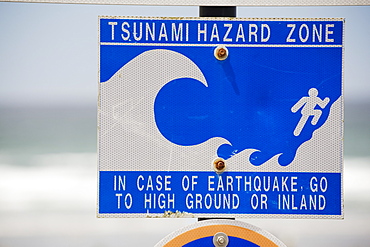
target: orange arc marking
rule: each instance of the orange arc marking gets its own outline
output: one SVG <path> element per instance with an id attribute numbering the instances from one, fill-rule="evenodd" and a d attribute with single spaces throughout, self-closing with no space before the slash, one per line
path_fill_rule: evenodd
<path id="1" fill-rule="evenodd" d="M 214 236 L 217 232 L 221 232 L 221 231 L 229 236 L 236 237 L 242 239 L 247 240 L 261 247 L 279 247 L 274 242 L 262 235 L 249 229 L 237 226 L 225 225 L 209 225 L 211 226 L 206 226 L 193 229 L 179 235 L 167 243 L 162 247 L 179 247 L 184 245 L 188 243 L 205 237 Z"/>

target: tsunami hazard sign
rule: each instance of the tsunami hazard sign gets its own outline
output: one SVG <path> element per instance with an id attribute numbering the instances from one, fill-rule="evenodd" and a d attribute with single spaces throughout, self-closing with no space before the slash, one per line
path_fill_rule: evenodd
<path id="1" fill-rule="evenodd" d="M 98 217 L 258 217 L 293 218 L 343 218 L 342 172 L 343 168 L 343 19 L 252 19 L 230 18 L 148 18 L 100 17 L 100 55 L 98 129 L 99 186 Z"/>

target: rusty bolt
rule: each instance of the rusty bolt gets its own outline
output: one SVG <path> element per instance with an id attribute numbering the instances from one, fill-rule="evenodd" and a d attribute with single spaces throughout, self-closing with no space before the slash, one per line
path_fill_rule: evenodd
<path id="1" fill-rule="evenodd" d="M 214 163 L 214 168 L 217 173 L 221 173 L 224 172 L 225 168 L 226 170 L 226 165 L 224 160 L 221 158 L 216 159 L 213 163 Z"/>
<path id="2" fill-rule="evenodd" d="M 217 162 L 216 165 L 216 169 L 219 170 L 223 170 L 225 168 L 225 164 L 223 160 L 222 162 L 221 160 Z"/>
<path id="3" fill-rule="evenodd" d="M 214 52 L 214 56 L 215 54 L 216 59 L 221 60 L 225 60 L 228 56 L 228 52 L 227 48 L 222 46 L 218 46 L 218 48 L 217 46 Z"/>
<path id="4" fill-rule="evenodd" d="M 222 58 L 223 57 L 227 54 L 227 51 L 223 48 L 219 48 L 221 49 L 218 49 L 217 53 L 218 57 Z"/>

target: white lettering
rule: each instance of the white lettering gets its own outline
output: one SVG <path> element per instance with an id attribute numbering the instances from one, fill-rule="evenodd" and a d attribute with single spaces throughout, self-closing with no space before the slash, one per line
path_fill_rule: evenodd
<path id="1" fill-rule="evenodd" d="M 320 188 L 321 192 L 326 192 L 326 191 L 328 187 L 328 182 L 326 178 L 327 177 L 322 177 L 320 180 Z"/>
<path id="2" fill-rule="evenodd" d="M 115 174 L 114 179 L 114 191 L 121 190 L 126 190 L 126 176 L 123 176 L 123 179 L 121 175 L 118 175 L 118 184 L 117 181 L 117 177 Z"/>
<path id="3" fill-rule="evenodd" d="M 182 188 L 184 191 L 188 191 L 188 190 L 190 186 L 190 182 L 189 177 L 185 175 L 182 179 Z"/>
<path id="4" fill-rule="evenodd" d="M 232 209 L 236 209 L 238 208 L 240 203 L 239 200 L 239 196 L 236 194 L 232 194 Z"/>
<path id="5" fill-rule="evenodd" d="M 213 39 L 216 39 L 218 42 L 219 40 L 218 28 L 216 24 L 214 24 L 212 29 L 211 38 L 210 36 L 210 41 L 213 41 Z"/>
<path id="6" fill-rule="evenodd" d="M 313 42 L 317 41 L 316 40 L 315 36 L 316 38 L 317 36 L 318 42 L 322 42 L 322 24 L 319 25 L 319 31 L 317 28 L 315 23 L 313 26 Z"/>
<path id="7" fill-rule="evenodd" d="M 324 196 L 323 195 L 319 195 L 319 210 L 324 210 L 326 206 L 326 200 Z"/>
<path id="8" fill-rule="evenodd" d="M 253 194 L 251 198 L 251 203 L 252 209 L 256 210 L 257 208 L 264 209 L 268 209 L 267 202 L 268 198 L 266 194 L 261 194 L 260 197 L 256 194 Z"/>
<path id="9" fill-rule="evenodd" d="M 125 209 L 130 209 L 132 205 L 133 202 L 132 195 L 129 193 L 125 195 L 124 200 L 124 206 L 127 208 Z M 118 194 L 115 194 L 117 198 L 117 209 L 120 209 L 121 207 L 121 202 L 122 194 L 120 193 L 116 193 Z"/>
<path id="10" fill-rule="evenodd" d="M 282 177 L 282 190 L 283 192 L 285 187 L 285 191 L 289 191 L 287 184 L 288 177 Z"/>
<path id="11" fill-rule="evenodd" d="M 286 42 L 296 42 L 296 40 L 291 38 L 296 26 L 296 24 L 287 24 L 287 27 L 290 27 L 291 29 L 286 40 Z"/>
<path id="12" fill-rule="evenodd" d="M 276 191 L 274 190 L 279 191 L 279 188 L 278 177 L 275 176 L 274 178 L 273 187 L 272 191 Z"/>
<path id="13" fill-rule="evenodd" d="M 171 186 L 170 188 L 171 180 L 170 182 L 171 176 L 165 176 L 165 191 L 171 191 Z"/>
<path id="14" fill-rule="evenodd" d="M 307 207 L 305 195 L 302 195 L 301 200 L 300 206 L 300 210 L 304 209 L 307 210 Z"/>
<path id="15" fill-rule="evenodd" d="M 120 199 L 122 196 L 122 194 L 120 193 L 116 193 L 117 201 L 117 208 L 120 209 Z"/>
<path id="16" fill-rule="evenodd" d="M 207 28 L 207 24 L 205 23 L 203 27 L 205 28 L 201 29 L 200 25 L 202 24 L 198 23 L 198 42 L 201 40 L 200 37 L 202 33 L 204 36 L 203 41 L 206 41 Z"/>
<path id="17" fill-rule="evenodd" d="M 238 195 L 236 194 L 205 194 L 207 195 L 197 194 L 194 195 L 190 193 L 185 197 L 185 204 L 188 210 L 189 209 L 203 209 L 203 207 L 207 209 L 212 209 L 210 208 L 218 209 L 222 208 L 223 209 L 237 209 L 240 205 L 240 199 Z M 267 203 L 267 198 L 265 199 L 264 197 L 263 201 Z"/>
<path id="18" fill-rule="evenodd" d="M 158 191 L 162 190 L 162 175 L 161 177 L 160 175 L 156 177 L 156 188 Z"/>
<path id="19" fill-rule="evenodd" d="M 221 191 L 220 190 L 224 191 L 224 187 L 222 178 L 223 177 L 219 176 L 217 188 L 217 191 Z"/>
<path id="20" fill-rule="evenodd" d="M 236 38 L 236 42 L 238 42 L 239 39 L 242 39 L 243 42 L 245 42 L 245 39 L 243 25 L 241 24 L 239 24 Z"/>
<path id="21" fill-rule="evenodd" d="M 196 201 L 195 206 L 196 204 L 196 209 L 202 209 L 202 195 L 200 194 L 196 194 Z M 198 206 L 199 204 L 199 208 Z"/>
<path id="22" fill-rule="evenodd" d="M 194 192 L 195 186 L 197 183 L 196 179 L 198 179 L 198 176 L 192 176 L 192 192 L 193 190 Z"/>
<path id="23" fill-rule="evenodd" d="M 291 177 L 291 191 L 293 192 L 297 192 L 297 188 L 295 187 L 297 184 L 296 180 L 299 178 L 295 177 Z"/>
<path id="24" fill-rule="evenodd" d="M 231 176 L 227 176 L 226 179 L 226 190 L 229 191 L 233 191 L 233 177 Z"/>
<path id="25" fill-rule="evenodd" d="M 214 180 L 213 182 L 214 176 L 208 176 L 208 191 L 214 191 L 214 188 L 210 186 L 214 184 Z"/>
<path id="26" fill-rule="evenodd" d="M 128 31 L 125 27 L 126 25 L 128 29 L 130 26 L 128 22 L 123 22 L 121 28 L 124 33 L 126 33 L 126 36 L 122 34 L 121 35 L 122 39 L 126 41 L 129 40 L 130 36 L 130 34 L 129 29 Z"/>
<path id="27" fill-rule="evenodd" d="M 146 23 L 146 41 L 150 40 L 149 39 L 149 35 L 152 41 L 156 40 L 155 39 L 155 25 L 156 24 L 152 23 L 152 27 L 150 27 L 149 23 Z"/>
<path id="28" fill-rule="evenodd" d="M 270 176 L 267 176 L 267 183 L 266 180 L 266 176 L 263 177 L 263 181 L 264 187 L 263 185 L 264 191 L 269 191 L 270 189 Z"/>
<path id="29" fill-rule="evenodd" d="M 190 24 L 186 23 L 186 41 L 189 41 L 189 25 Z"/>
<path id="30" fill-rule="evenodd" d="M 147 191 L 155 191 L 153 190 L 159 191 L 163 191 L 163 190 L 167 191 L 171 191 L 171 186 L 170 188 L 171 182 L 171 176 L 168 175 L 163 177 L 164 176 L 158 175 L 154 178 L 150 175 L 146 177 L 143 176 L 143 175 L 139 175 L 136 182 L 137 188 L 140 191 L 146 190 Z M 125 184 L 125 179 L 124 182 Z"/>
<path id="31" fill-rule="evenodd" d="M 176 28 L 176 24 L 174 23 L 172 23 L 172 41 L 180 41 L 178 40 L 182 41 L 183 39 L 183 23 L 179 23 L 177 31 Z"/>
<path id="32" fill-rule="evenodd" d="M 166 205 L 165 200 L 164 201 L 165 196 L 164 194 L 160 194 L 158 197 L 158 205 L 160 209 L 164 209 Z"/>
<path id="33" fill-rule="evenodd" d="M 232 39 L 230 38 L 228 38 L 228 36 L 232 28 L 232 24 L 223 24 L 225 25 L 223 26 L 228 28 L 223 38 L 223 41 L 226 42 L 232 42 Z"/>
<path id="34" fill-rule="evenodd" d="M 326 206 L 326 199 L 324 195 L 302 195 L 298 198 L 295 197 L 295 194 L 278 194 L 278 209 L 281 210 L 286 210 L 284 209 L 291 210 L 324 210 Z M 307 204 L 307 199 L 309 203 L 309 205 L 307 205 Z"/>
<path id="35" fill-rule="evenodd" d="M 149 189 L 153 191 L 154 189 L 153 185 L 152 176 L 148 176 L 147 184 L 146 189 L 147 192 Z"/>
<path id="36" fill-rule="evenodd" d="M 130 209 L 132 205 L 133 199 L 132 200 L 132 196 L 129 192 L 128 194 L 126 194 L 124 202 L 126 209 Z"/>
<path id="37" fill-rule="evenodd" d="M 162 22 L 159 36 L 159 40 L 160 42 L 163 37 L 165 40 L 166 41 L 168 41 L 167 32 L 166 27 L 164 22 L 163 24 Z"/>
<path id="38" fill-rule="evenodd" d="M 139 175 L 137 179 L 137 187 L 139 191 L 142 191 L 144 188 L 144 186 L 140 186 L 139 182 L 140 183 L 139 179 L 140 180 L 144 180 L 144 177 L 141 175 Z"/>
<path id="39" fill-rule="evenodd" d="M 136 41 L 140 41 L 142 38 L 142 24 L 140 21 L 140 29 L 138 33 L 136 29 L 137 24 L 138 23 L 134 22 L 133 27 L 133 34 L 134 34 L 133 36 Z M 140 35 L 137 35 L 138 34 Z"/>
<path id="40" fill-rule="evenodd" d="M 212 198 L 210 194 L 206 194 L 204 201 L 204 202 L 206 209 L 210 209 L 212 205 Z M 207 204 L 207 200 L 208 198 L 208 202 Z"/>
<path id="41" fill-rule="evenodd" d="M 238 183 L 237 188 L 238 186 L 238 191 L 242 190 L 241 189 L 240 185 L 240 181 L 242 178 L 242 176 L 237 176 L 235 177 L 237 180 L 237 185 Z"/>
<path id="42" fill-rule="evenodd" d="M 171 194 L 168 194 L 167 201 L 168 203 L 167 208 L 175 208 L 175 195 L 173 192 L 172 197 L 171 199 Z"/>
<path id="43" fill-rule="evenodd" d="M 247 178 L 245 175 L 244 180 L 244 191 L 252 191 L 251 190 L 251 176 L 249 176 L 249 180 L 247 182 Z M 247 190 L 247 186 L 249 186 L 249 189 Z"/>
<path id="44" fill-rule="evenodd" d="M 115 22 L 108 22 L 108 25 L 112 26 L 111 27 L 111 39 L 114 40 L 114 34 L 115 36 L 114 27 L 119 23 Z"/>
<path id="45" fill-rule="evenodd" d="M 325 37 L 325 42 L 334 42 L 334 39 L 330 39 L 329 36 L 329 35 L 333 34 L 333 31 L 329 30 L 329 28 L 334 27 L 334 24 L 326 24 Z"/>
<path id="46" fill-rule="evenodd" d="M 270 29 L 269 25 L 266 24 L 262 24 L 261 27 L 261 42 L 267 42 L 270 38 Z M 265 29 L 266 31 L 266 36 L 264 35 L 265 33 Z"/>
<path id="47" fill-rule="evenodd" d="M 257 191 L 261 191 L 261 180 L 259 176 L 256 176 L 254 179 L 254 184 L 253 182 L 254 188 L 254 190 Z"/>
<path id="48" fill-rule="evenodd" d="M 252 42 L 252 36 L 254 36 L 254 42 L 257 42 L 257 36 L 258 26 L 255 24 L 249 24 L 249 42 Z"/>
<path id="49" fill-rule="evenodd" d="M 155 193 L 145 193 L 144 196 L 144 208 L 150 209 L 154 209 L 158 207 L 160 209 L 171 209 L 175 208 L 175 194 L 167 194 L 161 193 L 158 195 Z M 130 204 L 127 205 L 131 208 L 132 202 L 132 197 L 130 194 Z"/>
<path id="50" fill-rule="evenodd" d="M 193 195 L 189 193 L 186 197 L 186 207 L 189 209 L 193 209 Z"/>
<path id="51" fill-rule="evenodd" d="M 301 42 L 306 42 L 309 38 L 309 30 L 307 25 L 306 24 L 302 24 L 299 29 L 299 37 Z M 306 31 L 305 32 L 306 34 L 304 38 L 303 36 L 303 27 Z"/>
<path id="52" fill-rule="evenodd" d="M 310 180 L 310 188 L 312 192 L 318 192 L 317 178 L 316 177 L 312 177 Z"/>
<path id="53" fill-rule="evenodd" d="M 257 209 L 258 205 L 258 196 L 255 194 L 253 194 L 251 200 L 251 205 L 254 210 Z"/>

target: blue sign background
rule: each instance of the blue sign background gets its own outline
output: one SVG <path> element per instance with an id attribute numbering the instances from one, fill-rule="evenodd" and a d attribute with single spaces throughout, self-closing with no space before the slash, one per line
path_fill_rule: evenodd
<path id="1" fill-rule="evenodd" d="M 100 194 L 99 213 L 139 213 L 143 214 L 152 213 L 162 214 L 166 211 L 175 212 L 189 212 L 197 214 L 266 214 L 341 215 L 341 204 L 336 201 L 341 194 L 341 175 L 337 173 L 306 173 L 260 172 L 256 173 L 248 172 L 225 172 L 219 176 L 212 172 L 128 172 L 101 171 L 99 191 L 104 192 Z"/>
<path id="2" fill-rule="evenodd" d="M 343 42 L 343 22 L 336 20 L 323 20 L 319 21 L 305 20 L 259 20 L 249 20 L 249 21 L 237 19 L 229 20 L 220 18 L 219 20 L 179 19 L 173 18 L 169 20 L 159 18 L 155 19 L 106 19 L 102 18 L 100 21 L 100 42 L 106 42 L 129 43 L 136 44 L 141 43 L 164 44 L 177 44 L 181 45 L 192 44 L 217 44 L 221 43 L 232 44 L 268 44 L 283 45 L 288 44 L 303 45 L 316 45 L 320 44 L 335 45 L 341 45 Z M 172 30 L 174 25 L 178 32 L 180 25 L 182 26 L 183 39 L 172 38 Z M 326 27 L 330 33 L 328 39 L 334 39 L 329 41 L 325 39 Z M 286 42 L 288 37 L 296 41 L 293 43 Z M 265 24 L 269 25 L 269 31 L 261 26 Z M 270 37 L 266 42 L 261 39 L 267 37 L 270 32 Z M 217 33 L 219 37 L 217 40 L 215 27 L 215 23 L 217 26 Z M 320 41 L 316 34 L 323 34 Z M 236 38 L 243 33 L 245 38 Z M 249 33 L 256 33 L 257 35 L 252 35 L 249 40 Z M 199 35 L 197 31 L 203 31 L 207 30 Z M 153 34 L 145 32 L 149 29 Z M 112 35 L 112 26 L 115 31 Z M 187 40 L 185 33 L 189 34 Z M 305 40 L 307 33 L 309 38 Z M 292 24 L 296 27 L 287 26 Z M 262 36 L 262 29 L 264 29 L 264 33 Z M 240 24 L 243 32 L 239 28 Z M 215 34 L 213 39 L 211 34 Z M 313 37 L 315 31 L 315 40 Z M 325 25 L 333 25 L 327 27 Z M 161 39 L 160 34 L 163 34 Z M 230 23 L 232 27 L 228 26 Z"/>
<path id="3" fill-rule="evenodd" d="M 224 137 L 230 144 L 222 144 L 215 152 L 217 156 L 226 160 L 246 149 L 257 149 L 249 158 L 251 165 L 260 166 L 276 155 L 280 154 L 278 161 L 281 166 L 288 166 L 294 160 L 298 148 L 305 142 L 311 139 L 314 132 L 322 126 L 328 118 L 332 104 L 342 95 L 342 63 L 343 21 L 218 21 L 180 20 L 100 19 L 100 81 L 105 82 L 123 66 L 143 52 L 158 48 L 171 50 L 182 54 L 194 62 L 203 73 L 208 86 L 193 78 L 179 78 L 169 82 L 158 91 L 153 108 L 157 128 L 164 137 L 175 145 L 186 146 L 198 145 L 214 137 Z M 261 195 L 260 191 L 237 192 L 242 206 L 232 210 L 226 209 L 188 208 L 184 205 L 188 192 L 181 189 L 181 179 L 185 176 L 200 176 L 197 189 L 194 193 L 205 197 L 209 192 L 206 187 L 208 177 L 213 173 L 191 172 L 121 172 L 100 172 L 99 213 L 146 213 L 144 194 L 136 188 L 138 174 L 171 176 L 173 188 L 176 198 L 176 208 L 150 208 L 150 213 L 161 213 L 165 210 L 176 210 L 194 213 L 213 214 L 308 214 L 341 215 L 341 173 L 335 173 L 257 173 L 262 176 L 296 176 L 300 185 L 299 190 L 293 193 L 280 191 L 268 191 L 264 193 L 269 199 L 268 209 L 261 208 L 251 209 L 251 194 Z M 321 193 L 326 199 L 325 209 L 293 210 L 294 205 L 290 203 L 290 209 L 278 207 L 278 194 L 285 195 L 290 199 L 292 194 L 299 198 L 320 195 L 320 193 L 309 191 L 310 179 L 315 176 L 320 177 L 325 176 L 328 180 L 328 190 Z M 325 107 L 314 106 L 321 114 L 316 124 L 311 115 L 299 135 L 295 135 L 294 131 L 302 115 L 291 110 L 294 105 L 304 97 L 308 97 L 311 88 L 317 89 L 319 100 L 330 99 Z M 127 188 L 122 194 L 122 199 L 127 192 L 133 194 L 132 203 L 129 209 L 123 207 L 117 208 L 117 192 L 113 188 L 113 176 L 127 176 Z M 262 30 L 264 24 L 269 26 L 269 40 L 262 41 L 268 36 L 258 33 L 250 38 L 245 32 L 245 40 L 234 38 L 240 35 L 239 26 L 243 27 L 244 32 Z M 188 28 L 188 38 L 177 40 L 169 39 L 172 26 L 178 27 L 183 22 L 183 33 Z M 216 60 L 213 54 L 217 44 L 224 44 L 230 53 L 225 61 Z M 147 25 L 153 28 L 153 39 L 144 38 L 144 31 L 140 39 L 135 39 L 141 24 L 144 30 Z M 232 37 L 232 41 L 228 42 L 221 41 L 231 22 L 233 27 L 227 37 Z M 218 28 L 219 41 L 215 38 L 211 39 L 215 24 Z M 235 178 L 248 172 L 230 173 Z M 321 40 L 316 37 L 319 29 L 321 33 Z M 162 36 L 166 28 L 167 40 Z M 198 34 L 201 29 L 207 33 Z M 227 172 L 220 177 L 227 177 Z"/>

